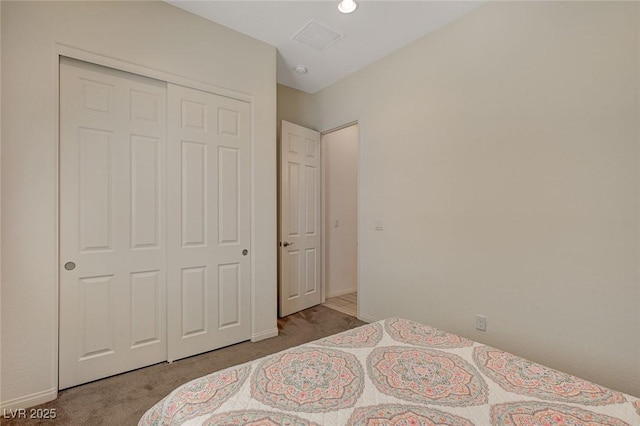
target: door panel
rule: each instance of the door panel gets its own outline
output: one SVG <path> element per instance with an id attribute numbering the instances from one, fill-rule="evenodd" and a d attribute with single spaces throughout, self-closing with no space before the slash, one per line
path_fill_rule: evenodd
<path id="1" fill-rule="evenodd" d="M 240 159 L 239 150 L 235 148 L 219 147 L 218 158 L 219 156 L 218 174 L 219 190 L 218 215 L 219 219 L 218 224 L 219 245 L 238 244 L 240 220 L 239 200 L 240 166 L 239 161 Z"/>
<path id="2" fill-rule="evenodd" d="M 219 325 L 221 328 L 238 324 L 240 321 L 240 306 L 241 302 L 240 297 L 241 292 L 240 283 L 240 264 L 228 264 L 226 265 L 219 265 L 218 271 L 220 287 L 219 303 L 218 309 L 219 315 Z"/>
<path id="3" fill-rule="evenodd" d="M 160 323 L 165 320 L 160 316 L 165 314 L 165 310 L 161 303 L 163 298 L 160 297 L 164 290 L 164 282 L 160 282 L 160 271 L 153 271 L 132 273 L 130 286 L 131 290 L 131 311 L 132 315 L 131 322 L 131 343 L 132 347 L 136 347 L 149 344 L 158 343 L 164 339 L 164 335 L 160 335 L 161 330 Z"/>
<path id="4" fill-rule="evenodd" d="M 87 359 L 98 356 L 114 354 L 116 349 L 114 335 L 115 325 L 114 298 L 114 290 L 113 275 L 100 277 L 81 278 L 79 288 L 82 316 L 80 317 L 81 335 L 83 346 L 80 355 L 80 360 Z"/>
<path id="5" fill-rule="evenodd" d="M 80 190 L 79 194 L 80 212 L 80 235 L 81 247 L 83 251 L 112 249 L 111 245 L 113 208 L 112 201 L 112 176 L 113 172 L 111 157 L 113 136 L 112 132 L 97 129 L 79 128 L 79 135 L 78 139 L 80 154 L 79 164 L 80 168 L 79 184 Z"/>
<path id="6" fill-rule="evenodd" d="M 306 259 L 305 257 L 306 262 L 305 266 L 306 272 L 306 290 L 305 294 L 312 294 L 318 291 L 318 267 L 317 250 L 314 248 L 307 248 L 305 251 Z"/>
<path id="7" fill-rule="evenodd" d="M 157 248 L 160 244 L 159 238 L 160 234 L 160 195 L 162 190 L 159 186 L 161 173 L 160 166 L 160 139 L 145 137 L 136 135 L 131 137 L 131 212 L 132 216 L 131 243 L 131 248 Z"/>
<path id="8" fill-rule="evenodd" d="M 207 303 L 207 299 L 206 295 L 207 291 L 206 267 L 197 267 L 193 268 L 182 268 L 182 299 L 182 324 L 181 337 L 185 337 L 202 334 L 207 332 L 207 323 L 206 319 Z"/>
<path id="9" fill-rule="evenodd" d="M 250 198 L 250 109 L 248 103 L 176 85 L 169 84 L 168 91 L 169 118 L 168 133 L 168 194 L 170 200 L 177 200 L 168 204 L 169 231 L 168 296 L 170 301 L 178 301 L 169 305 L 169 360 L 174 360 L 250 339 Z"/>
<path id="10" fill-rule="evenodd" d="M 182 208 L 181 226 L 182 230 L 182 246 L 205 246 L 207 238 L 207 215 L 206 209 L 207 187 L 207 148 L 206 144 L 186 141 L 181 141 L 182 153 L 182 186 L 181 190 Z"/>
<path id="11" fill-rule="evenodd" d="M 320 274 L 320 252 L 320 133 L 283 121 L 280 143 L 281 159 L 281 167 L 280 192 L 281 196 L 279 291 L 279 316 L 285 316 L 321 303 Z"/>
<path id="12" fill-rule="evenodd" d="M 161 207 L 164 202 L 164 160 L 166 97 L 166 83 L 78 61 L 62 59 L 60 65 L 60 353 L 59 389 L 65 388 L 165 360 L 166 356 L 165 248 L 164 241 L 165 218 Z M 63 268 L 67 262 L 75 262 L 75 268 Z"/>
<path id="13" fill-rule="evenodd" d="M 299 185 L 300 181 L 299 164 L 289 162 L 287 163 L 288 171 L 288 181 L 287 192 L 284 196 L 288 203 L 287 209 L 289 214 L 288 219 L 288 229 L 285 233 L 285 235 L 292 238 L 300 236 L 299 215 L 299 200 L 300 190 Z"/>
<path id="14" fill-rule="evenodd" d="M 306 217 L 305 224 L 305 234 L 308 236 L 315 236 L 317 232 L 317 226 L 318 220 L 316 216 L 318 209 L 316 208 L 317 202 L 320 198 L 320 194 L 318 193 L 319 187 L 317 180 L 319 174 L 317 168 L 313 166 L 305 165 L 305 180 L 306 184 L 305 193 L 305 199 L 306 203 L 305 210 Z"/>

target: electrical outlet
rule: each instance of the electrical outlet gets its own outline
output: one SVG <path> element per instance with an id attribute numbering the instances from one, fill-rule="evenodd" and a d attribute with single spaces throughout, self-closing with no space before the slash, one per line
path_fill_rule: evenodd
<path id="1" fill-rule="evenodd" d="M 475 328 L 480 331 L 486 331 L 486 316 L 478 314 L 477 314 L 475 318 L 476 320 L 476 326 Z"/>

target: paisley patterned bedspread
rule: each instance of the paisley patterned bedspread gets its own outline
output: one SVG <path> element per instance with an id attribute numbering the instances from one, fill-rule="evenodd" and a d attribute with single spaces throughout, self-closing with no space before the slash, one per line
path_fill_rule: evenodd
<path id="1" fill-rule="evenodd" d="M 516 426 L 561 425 L 607 426 L 640 425 L 640 399 L 595 384 L 449 333 L 405 319 L 394 318 L 370 324 L 196 379 L 178 388 L 146 412 L 139 425 L 171 424 L 242 425 L 399 425 L 478 426 L 493 425 Z"/>

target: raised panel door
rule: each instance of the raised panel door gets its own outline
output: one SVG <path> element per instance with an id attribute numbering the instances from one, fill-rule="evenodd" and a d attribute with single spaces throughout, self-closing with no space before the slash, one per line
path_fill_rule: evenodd
<path id="1" fill-rule="evenodd" d="M 59 385 L 61 389 L 166 360 L 166 270 L 164 166 L 166 98 L 166 83 L 78 61 L 62 58 L 60 65 L 60 332 Z"/>
<path id="2" fill-rule="evenodd" d="M 320 270 L 321 239 L 319 226 L 320 222 L 320 133 L 282 120 L 282 130 L 280 142 L 281 160 L 280 192 L 281 194 L 280 209 L 279 298 L 279 316 L 285 316 L 321 303 Z"/>
<path id="3" fill-rule="evenodd" d="M 242 341 L 250 339 L 250 166 L 250 108 L 248 103 L 177 85 L 168 84 L 168 195 L 170 200 L 176 200 L 168 205 L 168 319 L 168 357 L 170 361 L 208 351 Z"/>

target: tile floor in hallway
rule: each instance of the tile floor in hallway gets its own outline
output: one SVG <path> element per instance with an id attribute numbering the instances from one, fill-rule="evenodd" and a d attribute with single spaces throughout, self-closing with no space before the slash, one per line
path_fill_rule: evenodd
<path id="1" fill-rule="evenodd" d="M 340 296 L 329 298 L 325 300 L 324 306 L 355 317 L 357 316 L 357 293 L 355 292 Z"/>

